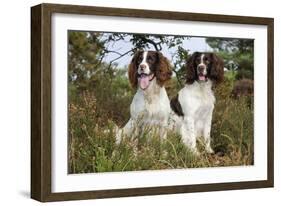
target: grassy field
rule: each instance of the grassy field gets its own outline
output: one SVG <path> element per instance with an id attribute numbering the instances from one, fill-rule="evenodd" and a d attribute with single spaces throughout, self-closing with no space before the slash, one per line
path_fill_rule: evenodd
<path id="1" fill-rule="evenodd" d="M 173 134 L 168 134 L 167 139 L 161 140 L 157 137 L 144 135 L 135 139 L 126 139 L 119 144 L 115 144 L 115 136 L 114 129 L 115 125 L 123 126 L 129 118 L 129 108 L 134 92 L 130 89 L 126 79 L 121 78 L 113 81 L 102 81 L 91 90 L 77 91 L 73 88 L 69 88 L 70 93 L 69 110 L 69 173 L 82 173 L 124 171 L 149 170 L 179 168 L 190 168 L 224 166 L 252 165 L 254 157 L 253 150 L 254 146 L 253 137 L 253 97 L 243 97 L 236 99 L 230 97 L 233 86 L 233 81 L 227 80 L 214 91 L 217 99 L 213 116 L 211 136 L 212 140 L 211 144 L 216 153 L 212 155 L 204 152 L 202 145 L 200 141 L 198 143 L 201 154 L 195 157 L 182 142 L 180 136 Z M 166 87 L 169 94 L 174 93 L 175 87 L 171 86 L 175 81 L 173 81 Z"/>

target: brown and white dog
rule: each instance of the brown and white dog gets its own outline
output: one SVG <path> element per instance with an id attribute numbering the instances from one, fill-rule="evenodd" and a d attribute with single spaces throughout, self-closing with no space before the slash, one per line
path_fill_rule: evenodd
<path id="1" fill-rule="evenodd" d="M 206 152 L 213 153 L 210 143 L 211 141 L 210 137 L 212 117 L 213 109 L 214 109 L 215 97 L 212 88 L 213 85 L 222 82 L 224 75 L 224 67 L 223 60 L 213 53 L 204 53 L 196 52 L 187 60 L 186 67 L 186 85 L 179 91 L 177 96 L 172 99 L 170 103 L 175 116 L 176 127 L 179 131 L 182 137 L 184 142 L 190 149 L 196 153 L 198 153 L 196 147 L 196 139 L 201 137 L 205 140 Z"/>
<path id="2" fill-rule="evenodd" d="M 131 86 L 137 90 L 137 91 L 133 98 L 130 108 L 130 118 L 126 125 L 118 133 L 117 138 L 117 142 L 121 141 L 122 136 L 135 137 L 142 134 L 145 131 L 151 131 L 159 133 L 160 136 L 165 138 L 169 115 L 170 113 L 170 102 L 165 89 L 164 85 L 171 77 L 172 73 L 169 61 L 163 55 L 161 52 L 153 51 L 137 51 L 134 55 L 129 66 L 128 75 Z"/>

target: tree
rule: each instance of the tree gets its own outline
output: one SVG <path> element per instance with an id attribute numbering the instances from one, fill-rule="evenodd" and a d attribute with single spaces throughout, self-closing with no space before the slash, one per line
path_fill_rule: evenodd
<path id="1" fill-rule="evenodd" d="M 207 38 L 206 41 L 210 47 L 214 49 L 214 51 L 219 53 L 220 56 L 224 59 L 225 67 L 230 70 L 235 71 L 237 72 L 236 77 L 236 79 L 241 79 L 246 78 L 253 79 L 253 74 L 254 76 L 253 69 L 253 58 L 254 52 L 253 54 L 254 46 L 254 41 L 250 39 L 229 39 L 211 38 Z"/>
<path id="2" fill-rule="evenodd" d="M 103 43 L 99 39 L 100 34 L 91 32 L 81 32 L 71 31 L 70 33 L 69 31 L 68 42 L 68 77 L 70 84 L 73 84 L 80 89 L 85 88 L 91 77 L 94 73 L 98 72 L 102 60 L 101 58 Z"/>

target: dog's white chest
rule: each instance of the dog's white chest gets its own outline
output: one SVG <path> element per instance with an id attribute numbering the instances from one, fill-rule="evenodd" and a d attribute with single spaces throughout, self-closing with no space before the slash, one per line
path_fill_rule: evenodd
<path id="1" fill-rule="evenodd" d="M 134 118 L 138 119 L 142 119 L 144 120 L 153 122 L 154 121 L 160 121 L 160 122 L 167 119 L 170 112 L 170 107 L 169 100 L 165 91 L 161 91 L 163 92 L 158 93 L 158 95 L 151 95 L 148 97 L 146 97 L 142 94 L 136 94 L 132 103 L 131 108 L 131 114 Z"/>

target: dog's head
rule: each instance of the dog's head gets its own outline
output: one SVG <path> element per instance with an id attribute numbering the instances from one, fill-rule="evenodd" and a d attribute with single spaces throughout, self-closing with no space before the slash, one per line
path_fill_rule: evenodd
<path id="1" fill-rule="evenodd" d="M 146 90 L 154 79 L 156 79 L 157 84 L 162 87 L 166 81 L 170 79 L 172 75 L 170 64 L 166 57 L 165 58 L 161 52 L 153 51 L 137 51 L 134 55 L 129 66 L 128 74 L 130 82 L 133 88 L 137 88 L 139 86 L 142 90 Z"/>
<path id="2" fill-rule="evenodd" d="M 216 84 L 221 83 L 224 77 L 224 65 L 223 60 L 214 53 L 206 53 L 196 52 L 187 60 L 186 67 L 187 71 L 186 82 L 187 84 L 191 84 L 195 81 L 202 83 L 206 82 L 210 80 Z"/>

